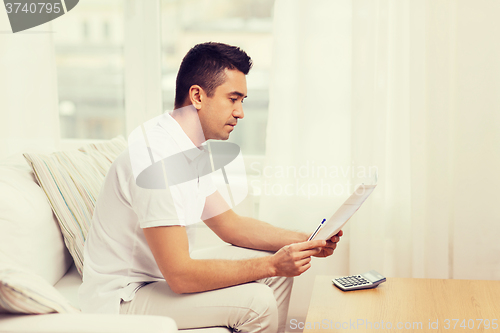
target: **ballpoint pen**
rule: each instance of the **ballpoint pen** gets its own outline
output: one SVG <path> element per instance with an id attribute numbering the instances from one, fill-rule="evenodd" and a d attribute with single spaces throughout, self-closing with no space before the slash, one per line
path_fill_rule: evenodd
<path id="1" fill-rule="evenodd" d="M 318 226 L 314 233 L 309 237 L 308 241 L 312 240 L 322 227 L 323 226 L 325 221 L 327 220 L 325 219 L 323 219 L 321 223 Z"/>

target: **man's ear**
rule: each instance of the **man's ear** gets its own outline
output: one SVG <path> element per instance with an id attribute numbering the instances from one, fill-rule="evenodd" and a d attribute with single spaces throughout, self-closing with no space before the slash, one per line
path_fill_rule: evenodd
<path id="1" fill-rule="evenodd" d="M 198 110 L 200 110 L 202 105 L 202 93 L 203 89 L 198 85 L 194 85 L 190 87 L 189 92 L 189 98 L 192 105 Z"/>

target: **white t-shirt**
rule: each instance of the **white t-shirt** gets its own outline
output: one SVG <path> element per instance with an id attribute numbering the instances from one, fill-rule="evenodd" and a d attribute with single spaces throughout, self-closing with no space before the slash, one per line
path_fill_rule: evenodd
<path id="1" fill-rule="evenodd" d="M 92 224 L 86 239 L 84 251 L 83 283 L 79 290 L 79 300 L 82 311 L 92 313 L 111 313 L 118 314 L 121 300 L 128 301 L 132 300 L 136 291 L 147 283 L 164 280 L 144 236 L 142 228 L 178 225 L 185 226 L 191 249 L 194 239 L 194 229 L 191 225 L 199 221 L 205 204 L 206 197 L 215 192 L 216 188 L 209 175 L 203 176 L 172 186 L 167 189 L 147 189 L 137 186 L 131 164 L 129 146 L 113 163 L 109 170 L 96 203 Z M 186 168 L 200 163 L 197 159 L 204 152 L 196 148 L 177 122 L 166 112 L 148 129 L 147 133 L 155 162 L 181 152 L 185 154 Z"/>

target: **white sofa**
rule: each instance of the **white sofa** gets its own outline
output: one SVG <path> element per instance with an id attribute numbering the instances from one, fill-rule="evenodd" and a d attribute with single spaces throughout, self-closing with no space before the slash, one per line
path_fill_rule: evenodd
<path id="1" fill-rule="evenodd" d="M 17 267 L 43 280 L 49 287 L 54 286 L 68 304 L 77 309 L 79 308 L 77 294 L 78 287 L 81 283 L 81 278 L 65 245 L 59 225 L 45 193 L 39 185 L 30 167 L 22 155 L 18 154 L 5 159 L 0 160 L 0 273 L 10 267 Z M 37 315 L 5 313 L 0 313 L 0 332 L 167 332 L 177 332 L 175 321 L 167 317 L 120 315 L 97 315 L 75 312 L 69 313 L 41 314 Z M 183 332 L 198 332 L 227 333 L 233 331 L 223 327 L 191 330 L 183 330 Z M 0 312 L 2 312 L 2 302 L 8 300 L 0 288 Z M 4 283 L 1 287 L 10 287 Z"/>

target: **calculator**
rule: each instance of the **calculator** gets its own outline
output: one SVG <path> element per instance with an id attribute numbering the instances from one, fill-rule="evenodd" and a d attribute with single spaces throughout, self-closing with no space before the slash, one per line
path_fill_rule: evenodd
<path id="1" fill-rule="evenodd" d="M 342 277 L 332 279 L 333 284 L 340 289 L 345 291 L 374 288 L 380 284 L 386 281 L 386 278 L 382 275 L 374 270 L 370 271 L 362 274 Z"/>

